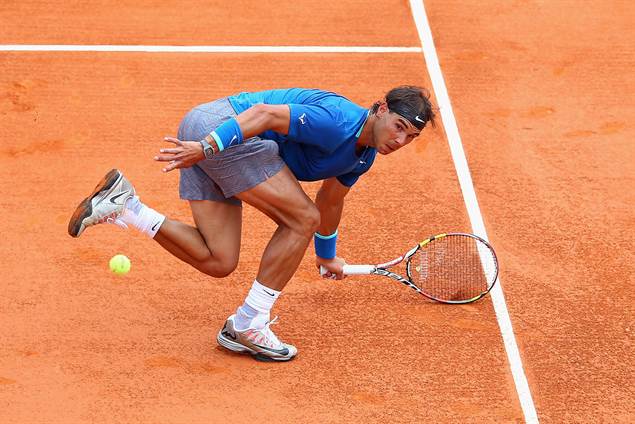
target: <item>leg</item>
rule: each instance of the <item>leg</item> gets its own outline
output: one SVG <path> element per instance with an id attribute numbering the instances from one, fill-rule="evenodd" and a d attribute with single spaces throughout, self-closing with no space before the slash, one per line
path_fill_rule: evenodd
<path id="1" fill-rule="evenodd" d="M 297 355 L 297 347 L 280 341 L 269 327 L 275 320 L 269 321 L 269 312 L 277 296 L 295 272 L 315 231 L 319 224 L 319 212 L 313 203 L 303 191 L 293 174 L 285 165 L 278 173 L 256 186 L 237 195 L 237 197 L 260 210 L 278 223 L 278 227 L 266 248 L 262 258 L 257 278 L 244 304 L 238 309 L 237 314 L 230 316 L 216 338 L 219 344 L 233 351 L 250 353 L 260 360 L 277 361 L 289 361 Z M 262 289 L 267 294 L 259 294 Z"/>
<path id="2" fill-rule="evenodd" d="M 170 253 L 204 273 L 217 278 L 221 278 L 231 274 L 238 264 L 241 235 L 242 209 L 240 205 L 214 201 L 200 200 L 202 201 L 189 201 L 196 227 L 174 220 L 166 219 L 161 226 L 159 231 L 154 238 L 158 243 Z"/>
<path id="3" fill-rule="evenodd" d="M 269 312 L 277 296 L 294 274 L 314 233 L 320 222 L 319 212 L 288 168 L 284 166 L 277 174 L 256 186 L 237 195 L 239 199 L 255 207 L 267 215 L 277 223 L 278 227 L 266 248 L 261 260 L 257 278 L 243 306 L 239 307 L 237 313 L 229 317 L 216 337 L 219 344 L 235 352 L 246 352 L 261 360 L 274 361 L 289 361 L 297 355 L 298 350 L 295 346 L 281 342 L 271 330 L 271 325 L 275 320 L 269 321 Z M 266 294 L 260 294 L 262 288 Z M 272 293 L 269 289 L 277 291 Z"/>
<path id="4" fill-rule="evenodd" d="M 310 241 L 319 224 L 319 212 L 309 197 L 305 194 L 297 180 L 285 165 L 277 174 L 253 188 L 236 195 L 240 199 L 262 211 L 277 223 L 278 227 L 263 254 L 258 273 L 257 280 L 266 286 L 278 291 L 282 290 L 293 275 L 302 259 Z"/>
<path id="5" fill-rule="evenodd" d="M 255 187 L 235 196 L 260 210 L 271 218 L 278 224 L 278 228 L 264 251 L 257 277 L 259 282 L 277 291 L 282 290 L 295 272 L 319 223 L 319 213 L 310 198 L 306 195 L 289 169 L 285 166 L 280 172 Z M 215 277 L 223 277 L 229 275 L 235 268 L 238 263 L 241 233 L 241 215 L 242 209 L 239 205 L 213 201 L 190 201 L 196 228 L 174 220 L 166 219 L 154 238 L 161 246 L 180 259 L 190 264 L 200 271 Z M 216 251 L 217 245 L 222 247 Z"/>
<path id="6" fill-rule="evenodd" d="M 71 236 L 79 237 L 87 227 L 107 222 L 116 223 L 121 226 L 132 225 L 145 232 L 155 223 L 163 222 L 157 232 L 151 234 L 158 243 L 175 256 L 190 264 L 202 272 L 218 278 L 229 275 L 236 267 L 239 255 L 242 213 L 240 203 L 236 201 L 191 201 L 192 213 L 198 228 L 173 220 L 165 218 L 155 211 L 140 204 L 136 197 L 134 188 L 119 170 L 113 169 L 100 181 L 91 194 L 78 205 L 69 222 L 68 231 Z M 139 208 L 137 212 L 142 213 L 142 218 L 127 207 L 132 202 L 136 202 Z M 222 246 L 222 249 L 212 250 L 212 246 Z"/>
<path id="7" fill-rule="evenodd" d="M 172 220 L 166 219 L 154 238 L 163 247 L 175 256 L 204 273 L 218 278 L 228 276 L 237 266 L 240 246 L 242 209 L 239 201 L 232 199 L 227 201 L 217 185 L 198 165 L 204 165 L 205 160 L 197 165 L 180 170 L 180 178 L 179 193 L 181 198 L 189 200 L 196 227 Z M 181 122 L 178 132 L 178 138 L 182 140 L 199 140 L 203 138 L 226 119 L 235 115 L 231 106 L 227 100 L 221 100 L 198 106 L 190 111 Z"/>

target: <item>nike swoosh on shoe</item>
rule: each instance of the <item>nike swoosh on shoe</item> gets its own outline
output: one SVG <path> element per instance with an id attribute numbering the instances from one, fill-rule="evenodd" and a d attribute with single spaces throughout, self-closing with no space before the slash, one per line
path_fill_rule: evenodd
<path id="1" fill-rule="evenodd" d="M 126 191 L 121 193 L 120 193 L 110 198 L 110 202 L 114 204 L 119 204 L 116 201 L 118 198 L 126 194 L 128 194 L 128 191 Z"/>
<path id="2" fill-rule="evenodd" d="M 289 349 L 285 347 L 286 348 L 279 349 L 275 349 L 260 345 L 253 343 L 254 346 L 270 352 L 284 356 L 287 356 L 289 353 Z"/>

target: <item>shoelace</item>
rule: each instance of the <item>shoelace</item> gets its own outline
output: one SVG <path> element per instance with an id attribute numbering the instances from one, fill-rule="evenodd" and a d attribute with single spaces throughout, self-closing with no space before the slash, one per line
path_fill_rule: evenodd
<path id="1" fill-rule="evenodd" d="M 274 346 L 278 346 L 282 345 L 282 344 L 275 334 L 270 328 L 270 326 L 276 323 L 278 319 L 278 315 L 268 322 L 261 331 L 268 342 L 273 342 Z"/>
<path id="2" fill-rule="evenodd" d="M 119 227 L 124 229 L 128 229 L 128 227 L 126 223 L 119 219 L 117 212 L 113 212 L 110 214 L 105 216 L 98 220 L 98 223 L 104 223 L 113 224 L 119 226 Z"/>

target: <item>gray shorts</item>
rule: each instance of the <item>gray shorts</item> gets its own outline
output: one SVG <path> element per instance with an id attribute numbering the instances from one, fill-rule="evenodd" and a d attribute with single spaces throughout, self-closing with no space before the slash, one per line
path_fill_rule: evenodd
<path id="1" fill-rule="evenodd" d="M 277 143 L 270 140 L 264 140 L 258 137 L 254 137 L 244 141 L 242 144 L 229 147 L 209 159 L 202 160 L 192 167 L 180 169 L 179 195 L 182 200 L 204 200 L 221 201 L 240 205 L 240 201 L 235 195 L 252 188 L 273 176 L 282 169 L 285 164 L 280 156 Z M 202 139 L 224 122 L 237 115 L 226 97 L 212 102 L 200 105 L 191 110 L 183 119 L 180 125 L 177 136 L 179 140 L 197 141 Z"/>

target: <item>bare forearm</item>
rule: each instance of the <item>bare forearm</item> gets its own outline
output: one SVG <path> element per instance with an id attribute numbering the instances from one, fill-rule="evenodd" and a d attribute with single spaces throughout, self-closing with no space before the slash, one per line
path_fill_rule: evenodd
<path id="1" fill-rule="evenodd" d="M 316 197 L 315 203 L 320 213 L 321 221 L 317 231 L 319 235 L 315 237 L 316 243 L 316 266 L 320 269 L 322 267 L 327 270 L 326 278 L 333 278 L 340 279 L 344 278 L 343 271 L 344 260 L 336 255 L 335 248 L 337 237 L 335 233 L 338 228 L 342 214 L 344 205 L 344 199 L 349 190 L 349 187 L 344 186 L 334 177 L 324 181 Z M 326 236 L 326 241 L 319 236 Z"/>
<path id="2" fill-rule="evenodd" d="M 339 199 L 335 202 L 326 200 L 326 196 L 322 195 L 322 191 L 319 191 L 316 197 L 316 205 L 320 213 L 321 220 L 318 229 L 318 233 L 324 235 L 329 235 L 334 233 L 338 228 L 341 218 L 344 204 L 343 199 Z"/>
<path id="3" fill-rule="evenodd" d="M 268 105 L 260 104 L 252 107 L 239 114 L 236 119 L 243 135 L 243 139 L 247 139 L 260 134 L 265 131 L 270 130 L 283 134 L 287 134 L 289 129 L 289 118 L 290 114 L 288 105 Z"/>

